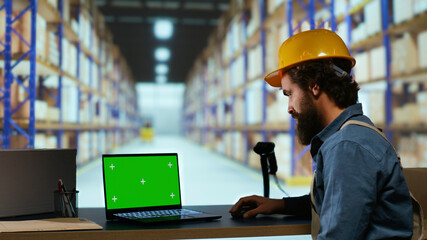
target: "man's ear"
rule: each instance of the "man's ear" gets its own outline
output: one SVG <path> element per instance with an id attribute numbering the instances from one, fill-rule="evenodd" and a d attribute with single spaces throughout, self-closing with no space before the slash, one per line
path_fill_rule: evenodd
<path id="1" fill-rule="evenodd" d="M 314 84 L 314 85 L 309 87 L 309 91 L 312 93 L 313 97 L 314 97 L 316 98 L 320 96 L 320 88 L 318 84 Z"/>

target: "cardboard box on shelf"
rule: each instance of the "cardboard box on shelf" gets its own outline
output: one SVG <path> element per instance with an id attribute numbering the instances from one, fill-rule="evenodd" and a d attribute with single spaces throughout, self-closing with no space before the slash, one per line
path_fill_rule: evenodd
<path id="1" fill-rule="evenodd" d="M 416 14 L 417 15 L 427 11 L 427 1 L 423 0 L 413 0 L 413 10 L 414 14 Z"/>
<path id="2" fill-rule="evenodd" d="M 427 92 L 425 91 L 421 92 L 418 92 L 416 96 L 416 100 L 417 104 L 425 106 L 427 106 Z"/>
<path id="3" fill-rule="evenodd" d="M 263 141 L 263 136 L 259 133 L 253 132 L 248 134 L 248 145 L 249 149 L 248 156 L 248 165 L 253 168 L 256 169 L 260 169 L 260 155 L 256 154 L 253 150 L 253 147 L 259 142 Z"/>
<path id="4" fill-rule="evenodd" d="M 267 3 L 267 10 L 268 14 L 272 14 L 284 1 L 285 0 L 268 0 Z"/>
<path id="5" fill-rule="evenodd" d="M 334 11 L 335 16 L 340 16 L 346 14 L 347 5 L 347 1 L 345 0 L 335 0 Z"/>
<path id="6" fill-rule="evenodd" d="M 38 149 L 39 148 L 47 148 L 46 141 L 46 134 L 42 133 L 36 133 L 35 135 L 34 148 Z"/>
<path id="7" fill-rule="evenodd" d="M 349 38 L 349 34 L 348 29 L 349 27 L 347 23 L 345 22 L 343 22 L 338 24 L 336 33 L 341 37 L 346 44 L 348 44 Z"/>
<path id="8" fill-rule="evenodd" d="M 230 75 L 231 85 L 231 89 L 233 90 L 243 85 L 245 81 L 244 78 L 245 71 L 244 70 L 244 60 L 242 56 L 240 56 L 234 60 L 230 65 L 230 71 L 231 77 Z"/>
<path id="9" fill-rule="evenodd" d="M 56 0 L 47 0 L 48 4 L 52 6 L 51 7 L 54 9 L 57 9 L 58 7 L 58 1 Z"/>
<path id="10" fill-rule="evenodd" d="M 48 135 L 47 137 L 46 135 L 46 147 L 49 148 L 57 148 L 58 144 L 58 141 L 57 136 L 52 135 Z"/>
<path id="11" fill-rule="evenodd" d="M 62 0 L 63 12 L 63 19 L 65 23 L 70 24 L 70 9 L 71 11 L 70 6 L 71 8 L 70 4 L 70 0 Z"/>
<path id="12" fill-rule="evenodd" d="M 49 62 L 54 65 L 57 66 L 59 65 L 59 50 L 57 38 L 56 34 L 53 32 L 48 32 L 47 35 L 48 39 L 47 40 L 48 47 L 47 45 L 47 52 L 46 54 L 48 62 Z"/>
<path id="13" fill-rule="evenodd" d="M 385 122 L 385 97 L 384 92 L 379 91 L 375 91 L 371 93 L 370 94 L 370 103 L 369 115 L 371 119 L 371 121 L 375 124 L 384 124 Z"/>
<path id="14" fill-rule="evenodd" d="M 46 120 L 52 122 L 59 122 L 60 115 L 60 111 L 59 108 L 55 107 L 48 107 L 47 112 Z"/>
<path id="15" fill-rule="evenodd" d="M 310 151 L 306 151 L 301 157 L 300 159 L 296 159 L 296 161 L 294 171 L 294 176 L 308 176 L 308 177 L 312 176 L 313 169 L 312 160 L 310 153 Z M 295 139 L 295 156 L 299 156 L 305 150 L 307 146 L 304 146 L 299 143 L 297 139 Z"/>
<path id="16" fill-rule="evenodd" d="M 369 78 L 372 74 L 371 73 L 370 65 L 371 66 L 369 59 L 369 52 L 363 52 L 353 56 L 355 58 L 357 63 L 354 69 L 355 73 L 355 77 L 357 82 L 361 83 L 369 81 L 371 79 Z"/>
<path id="17" fill-rule="evenodd" d="M 360 22 L 356 27 L 352 29 L 351 34 L 352 43 L 357 43 L 367 38 L 368 37 L 366 33 L 367 25 L 365 22 Z"/>
<path id="18" fill-rule="evenodd" d="M 25 148 L 28 143 L 28 140 L 22 135 L 10 135 L 10 149 L 20 149 Z"/>
<path id="19" fill-rule="evenodd" d="M 24 88 L 19 85 L 16 81 L 14 81 L 11 86 L 10 95 L 11 111 L 16 111 L 12 116 L 12 118 L 19 119 L 23 119 L 21 118 L 29 119 L 30 105 L 29 101 L 27 101 L 21 105 L 21 103 L 25 101 L 28 96 L 28 94 L 24 89 Z"/>
<path id="20" fill-rule="evenodd" d="M 245 123 L 245 103 L 244 99 L 240 96 L 238 96 L 237 98 L 236 96 L 235 102 L 233 108 L 234 119 L 234 123 L 237 125 L 241 125 Z"/>
<path id="21" fill-rule="evenodd" d="M 281 43 L 277 43 L 280 41 L 280 34 L 279 27 L 275 26 L 270 28 L 267 32 L 266 39 L 266 55 L 265 62 L 266 72 L 270 72 L 276 69 L 277 69 L 278 65 L 278 56 L 277 58 L 279 48 Z"/>
<path id="22" fill-rule="evenodd" d="M 417 46 L 414 38 L 410 33 L 405 33 L 402 38 L 395 40 L 391 45 L 392 56 L 391 67 L 392 75 L 397 75 L 405 73 L 411 73 L 415 71 L 418 67 L 418 55 Z"/>
<path id="23" fill-rule="evenodd" d="M 427 31 L 422 31 L 424 32 L 419 33 L 417 37 L 417 41 L 419 62 L 419 67 L 422 68 L 427 68 L 427 44 L 425 44 L 427 41 Z"/>
<path id="24" fill-rule="evenodd" d="M 36 53 L 37 57 L 42 58 L 40 59 L 46 60 L 46 52 L 47 46 L 46 48 L 47 40 L 47 23 L 46 21 L 41 15 L 37 14 L 36 39 Z M 25 30 L 28 31 L 28 29 Z"/>
<path id="25" fill-rule="evenodd" d="M 247 107 L 247 124 L 251 125 L 252 124 L 256 124 L 261 123 L 263 116 L 263 93 L 262 86 L 263 82 L 259 81 L 255 82 L 253 82 L 247 89 L 246 95 Z"/>
<path id="26" fill-rule="evenodd" d="M 233 147 L 232 149 L 233 141 L 231 132 L 227 132 L 223 134 L 223 138 L 225 142 L 225 155 L 228 157 L 232 158 L 233 152 Z"/>
<path id="27" fill-rule="evenodd" d="M 378 47 L 371 50 L 369 55 L 370 71 L 371 74 L 370 79 L 375 79 L 384 78 L 386 74 L 386 51 L 384 46 L 380 46 L 382 47 Z"/>
<path id="28" fill-rule="evenodd" d="M 364 19 L 366 23 L 368 23 L 366 26 L 366 33 L 369 37 L 381 31 L 382 30 L 381 19 L 381 1 L 379 0 L 371 0 L 364 8 Z"/>
<path id="29" fill-rule="evenodd" d="M 275 136 L 275 137 L 270 140 L 275 143 L 275 149 L 274 149 L 276 157 L 278 167 L 278 171 L 277 174 L 280 178 L 284 179 L 291 176 L 292 172 L 291 157 L 292 157 L 291 144 L 291 138 L 290 134 L 280 133 Z"/>
<path id="30" fill-rule="evenodd" d="M 248 71 L 247 75 L 249 80 L 252 80 L 256 77 L 260 76 L 262 73 L 262 64 L 264 64 L 262 61 L 262 47 L 263 46 L 259 45 L 258 46 L 248 51 Z"/>
<path id="31" fill-rule="evenodd" d="M 42 121 L 46 120 L 46 118 L 48 114 L 48 104 L 44 101 L 40 100 L 36 100 L 35 103 L 35 117 L 36 121 Z"/>
<path id="32" fill-rule="evenodd" d="M 251 37 L 259 27 L 260 25 L 261 20 L 260 19 L 260 11 L 259 4 L 257 0 L 250 0 L 251 8 L 250 6 L 251 12 L 250 17 L 251 15 L 251 17 L 247 25 L 246 30 L 246 36 Z"/>
<path id="33" fill-rule="evenodd" d="M 248 164 L 251 168 L 259 170 L 261 169 L 260 159 L 260 155 L 256 154 L 254 151 L 250 150 L 248 153 Z"/>
<path id="34" fill-rule="evenodd" d="M 246 146 L 244 138 L 243 140 L 243 135 L 241 132 L 235 131 L 233 132 L 232 133 L 232 157 L 238 161 L 241 162 L 245 161 L 244 160 L 244 153 L 246 150 Z"/>
<path id="35" fill-rule="evenodd" d="M 412 18 L 414 14 L 413 11 L 413 0 L 402 1 L 400 0 L 393 0 L 393 19 L 395 24 L 399 24 L 399 23 L 403 22 Z"/>

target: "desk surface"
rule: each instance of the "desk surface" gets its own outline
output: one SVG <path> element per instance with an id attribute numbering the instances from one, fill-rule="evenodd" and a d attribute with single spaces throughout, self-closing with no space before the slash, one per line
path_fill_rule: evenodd
<path id="1" fill-rule="evenodd" d="M 59 239 L 63 240 L 74 239 L 100 239 L 104 240 L 115 239 L 180 239 L 189 238 L 193 239 L 204 238 L 239 237 L 270 236 L 291 235 L 310 234 L 310 221 L 295 218 L 295 217 L 279 215 L 260 215 L 256 218 L 252 219 L 232 219 L 228 212 L 231 206 L 225 205 L 220 205 L 216 206 L 194 206 L 188 208 L 221 215 L 222 219 L 205 222 L 173 223 L 162 225 L 142 225 L 130 223 L 118 222 L 110 222 L 106 221 L 104 208 L 87 208 L 79 209 L 79 216 L 89 219 L 103 227 L 103 230 L 83 231 L 43 232 L 21 233 L 0 233 L 1 239 L 31 239 L 35 240 L 40 239 L 46 240 L 51 239 Z"/>

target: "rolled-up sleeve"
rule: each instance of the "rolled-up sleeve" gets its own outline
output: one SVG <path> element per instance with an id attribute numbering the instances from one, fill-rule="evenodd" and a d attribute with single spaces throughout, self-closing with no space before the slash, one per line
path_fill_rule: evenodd
<path id="1" fill-rule="evenodd" d="M 302 218 L 311 219 L 311 204 L 310 195 L 302 195 L 304 196 L 283 198 L 284 200 L 284 212 L 285 214 L 294 215 Z"/>

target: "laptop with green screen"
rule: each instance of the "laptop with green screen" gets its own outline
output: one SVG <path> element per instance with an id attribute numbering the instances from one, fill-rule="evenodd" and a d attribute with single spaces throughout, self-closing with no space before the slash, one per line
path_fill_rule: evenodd
<path id="1" fill-rule="evenodd" d="M 209 220 L 220 218 L 221 216 L 213 215 L 197 211 L 182 208 L 178 164 L 178 155 L 175 153 L 159 153 L 157 154 L 104 154 L 102 158 L 104 187 L 105 208 L 107 220 L 120 219 L 132 220 L 145 223 L 176 221 Z"/>

